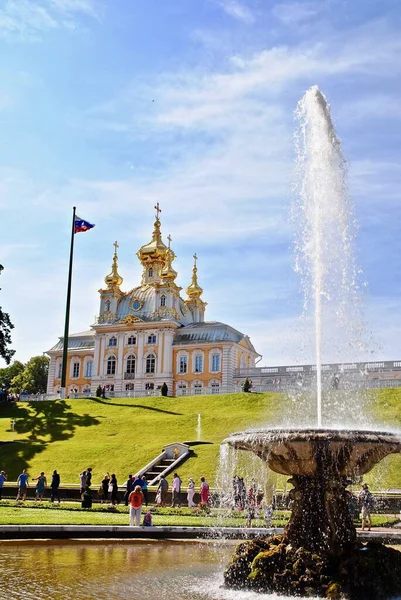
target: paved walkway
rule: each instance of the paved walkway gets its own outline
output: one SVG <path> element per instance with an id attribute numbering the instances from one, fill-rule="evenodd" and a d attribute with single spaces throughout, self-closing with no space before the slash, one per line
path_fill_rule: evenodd
<path id="1" fill-rule="evenodd" d="M 227 527 L 223 528 L 205 527 L 162 527 L 158 526 L 150 527 L 67 525 L 0 525 L 0 541 L 14 539 L 246 539 L 262 536 L 266 536 L 276 533 L 283 533 L 283 528 L 243 528 Z M 358 538 L 364 542 L 371 540 L 379 541 L 388 544 L 401 545 L 401 530 L 386 528 L 374 528 L 371 532 L 357 530 Z"/>

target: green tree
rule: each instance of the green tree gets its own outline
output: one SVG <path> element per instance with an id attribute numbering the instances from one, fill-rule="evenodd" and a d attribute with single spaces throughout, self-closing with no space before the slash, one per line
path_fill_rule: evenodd
<path id="1" fill-rule="evenodd" d="M 12 379 L 20 375 L 24 370 L 25 366 L 22 362 L 18 361 L 14 361 L 10 366 L 0 369 L 0 388 L 5 389 L 9 389 L 11 384 Z"/>
<path id="2" fill-rule="evenodd" d="M 250 381 L 248 377 L 247 376 L 243 384 L 242 388 L 243 392 L 250 392 L 252 387 L 252 383 Z"/>
<path id="3" fill-rule="evenodd" d="M 10 391 L 19 393 L 23 391 L 26 391 L 31 394 L 40 393 L 45 393 L 47 388 L 47 382 L 49 366 L 49 359 L 45 356 L 37 356 L 30 359 L 23 370 L 24 371 L 12 379 L 11 384 Z"/>
<path id="4" fill-rule="evenodd" d="M 11 321 L 8 313 L 3 312 L 2 308 L 0 306 L 0 355 L 5 361 L 7 365 L 10 364 L 12 358 L 15 353 L 15 351 L 7 347 L 11 344 L 11 331 L 14 327 Z M 0 275 L 4 267 L 0 263 Z"/>

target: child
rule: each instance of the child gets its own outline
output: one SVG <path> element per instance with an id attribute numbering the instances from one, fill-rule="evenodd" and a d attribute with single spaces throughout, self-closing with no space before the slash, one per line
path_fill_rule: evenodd
<path id="1" fill-rule="evenodd" d="M 144 515 L 143 522 L 143 526 L 149 527 L 153 526 L 152 520 L 152 516 L 150 512 L 148 512 Z"/>

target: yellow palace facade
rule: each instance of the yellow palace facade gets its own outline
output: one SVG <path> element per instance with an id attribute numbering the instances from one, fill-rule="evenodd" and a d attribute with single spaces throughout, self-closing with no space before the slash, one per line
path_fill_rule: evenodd
<path id="1" fill-rule="evenodd" d="M 191 281 L 186 290 L 186 298 L 181 298 L 181 288 L 176 283 L 177 274 L 172 265 L 175 258 L 169 235 L 167 247 L 162 238 L 158 204 L 151 241 L 140 248 L 136 254 L 143 268 L 141 284 L 125 293 L 121 288 L 123 280 L 118 271 L 118 245 L 116 241 L 111 271 L 105 278 L 105 287 L 99 290 L 100 308 L 96 322 L 88 331 L 68 335 L 67 394 L 94 394 L 100 385 L 109 396 L 135 396 L 159 394 L 162 384 L 167 383 L 169 395 L 204 394 L 231 391 L 234 387 L 235 370 L 252 368 L 259 356 L 248 337 L 227 324 L 204 321 L 206 302 L 202 300 L 203 291 L 197 281 L 197 257 L 195 253 Z M 50 358 L 47 394 L 59 393 L 61 385 L 63 338 L 59 338 L 58 344 L 46 352 Z"/>

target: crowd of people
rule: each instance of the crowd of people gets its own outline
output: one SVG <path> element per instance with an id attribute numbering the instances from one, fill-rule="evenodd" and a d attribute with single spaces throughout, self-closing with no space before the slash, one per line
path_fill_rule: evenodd
<path id="1" fill-rule="evenodd" d="M 125 490 L 122 498 L 125 505 L 130 507 L 130 525 L 139 525 L 143 508 L 149 506 L 148 484 L 145 475 L 135 475 L 129 474 L 127 479 L 123 486 Z M 108 503 L 113 507 L 120 503 L 118 481 L 115 473 L 106 472 L 100 484 L 97 493 L 101 503 Z M 81 503 L 82 508 L 91 508 L 94 494 L 92 487 L 92 468 L 88 467 L 79 474 Z M 174 473 L 171 484 L 171 507 L 182 508 L 182 481 L 178 473 Z M 156 505 L 162 507 L 167 506 L 169 484 L 165 476 L 161 475 L 156 492 Z M 18 477 L 17 482 L 18 491 L 16 501 L 25 501 L 27 496 L 27 489 L 29 485 L 29 475 L 25 468 Z M 30 480 L 35 482 L 35 501 L 41 502 L 48 484 L 45 473 L 41 472 L 38 476 Z M 59 473 L 54 469 L 50 483 L 50 502 L 57 501 L 60 505 L 60 496 L 59 491 L 61 480 Z M 199 490 L 201 507 L 208 505 L 210 496 L 209 486 L 205 477 L 201 477 Z M 189 508 L 195 508 L 194 496 L 196 491 L 195 480 L 189 477 L 186 493 L 186 500 Z M 8 479 L 5 471 L 0 471 L 0 501 L 4 482 Z M 147 511 L 144 517 L 143 525 L 152 525 L 151 513 Z"/>
<path id="2" fill-rule="evenodd" d="M 273 506 L 264 502 L 262 493 L 255 481 L 247 488 L 243 478 L 236 475 L 233 479 L 233 509 L 245 512 L 247 526 L 251 526 L 256 516 L 263 517 L 267 526 L 271 525 L 273 513 Z M 205 477 L 200 477 L 199 495 L 200 501 L 197 505 L 194 500 L 197 489 L 194 478 L 189 478 L 185 490 L 183 490 L 183 482 L 176 471 L 171 482 L 171 507 L 181 509 L 185 492 L 188 508 L 204 508 L 210 504 L 210 489 Z M 148 484 L 145 475 L 129 475 L 123 486 L 125 490 L 122 499 L 125 505 L 129 507 L 131 525 L 139 525 L 143 508 L 149 506 Z M 371 528 L 371 513 L 374 508 L 375 503 L 373 495 L 369 489 L 368 484 L 364 483 L 357 497 L 349 491 L 349 509 L 353 518 L 357 519 L 360 513 L 363 531 L 366 527 Z M 120 503 L 118 492 L 119 488 L 115 472 L 110 475 L 107 471 L 102 479 L 97 493 L 100 498 L 101 503 L 109 503 L 113 507 Z M 82 508 L 91 508 L 94 494 L 92 487 L 92 468 L 88 467 L 79 474 L 81 503 Z M 156 492 L 155 501 L 156 506 L 166 507 L 168 503 L 169 484 L 165 476 L 161 474 Z M 29 476 L 25 468 L 17 478 L 17 501 L 26 501 Z M 41 502 L 48 484 L 46 474 L 42 471 L 38 476 L 31 479 L 35 484 L 35 501 Z M 52 474 L 49 486 L 50 490 L 50 502 L 57 501 L 60 505 L 60 496 L 59 491 L 61 480 L 59 473 L 55 469 Z M 3 486 L 7 479 L 6 471 L 0 471 L 0 501 L 2 497 Z M 151 525 L 152 521 L 151 512 L 147 510 L 142 524 Z"/>

